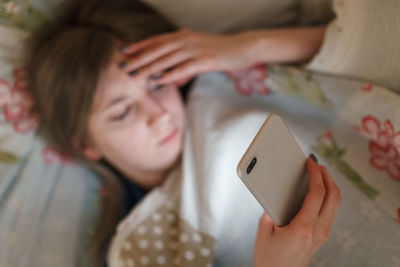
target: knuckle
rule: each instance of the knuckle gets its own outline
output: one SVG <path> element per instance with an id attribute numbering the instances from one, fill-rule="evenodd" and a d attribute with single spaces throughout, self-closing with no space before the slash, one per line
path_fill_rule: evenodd
<path id="1" fill-rule="evenodd" d="M 337 200 L 340 201 L 341 201 L 342 196 L 339 188 L 340 187 L 334 186 L 333 190 L 332 190 L 333 192 L 332 193 Z"/>
<path id="2" fill-rule="evenodd" d="M 324 173 L 328 173 L 328 171 L 326 167 L 321 165 L 321 169 Z"/>
<path id="3" fill-rule="evenodd" d="M 299 240 L 303 243 L 308 244 L 312 243 L 313 238 L 314 234 L 314 226 L 312 225 L 303 225 L 298 229 L 300 230 L 296 232 L 297 234 L 296 236 L 298 240 Z"/>
<path id="4" fill-rule="evenodd" d="M 330 232 L 331 232 L 329 227 L 326 227 L 322 229 L 318 236 L 317 241 L 318 244 L 321 245 L 327 242 L 330 236 Z"/>
<path id="5" fill-rule="evenodd" d="M 166 75 L 165 79 L 168 79 L 169 82 L 175 81 L 175 80 L 179 79 L 179 76 L 180 78 L 182 74 L 181 73 L 183 72 L 179 71 L 174 71 L 170 73 L 168 74 L 170 75 Z"/>
<path id="6" fill-rule="evenodd" d="M 326 191 L 325 187 L 322 185 L 318 185 L 316 186 L 315 186 L 314 190 L 318 196 L 323 197 L 325 195 Z"/>
<path id="7" fill-rule="evenodd" d="M 180 29 L 180 34 L 184 37 L 189 37 L 193 35 L 194 33 L 188 29 L 182 29 L 181 31 Z"/>
<path id="8" fill-rule="evenodd" d="M 209 60 L 211 60 L 215 58 L 215 54 L 212 52 L 208 50 L 206 50 L 202 51 L 202 55 L 201 53 L 202 58 Z"/>
<path id="9" fill-rule="evenodd" d="M 163 66 L 156 63 L 154 63 L 150 64 L 147 68 L 146 66 L 146 70 L 149 72 L 147 73 L 153 73 L 159 70 L 160 69 L 158 68 Z"/>
<path id="10" fill-rule="evenodd" d="M 191 45 L 193 45 L 197 43 L 198 43 L 199 39 L 200 39 L 198 35 L 196 34 L 188 34 L 187 36 L 187 40 L 189 41 Z"/>
<path id="11" fill-rule="evenodd" d="M 204 58 L 201 62 L 201 66 L 205 69 L 212 69 L 213 65 L 213 60 L 210 58 Z"/>
<path id="12" fill-rule="evenodd" d="M 144 55 L 139 56 L 133 60 L 131 60 L 131 66 L 135 66 L 135 67 L 139 65 L 141 65 L 145 63 L 147 59 L 147 57 L 144 53 Z"/>

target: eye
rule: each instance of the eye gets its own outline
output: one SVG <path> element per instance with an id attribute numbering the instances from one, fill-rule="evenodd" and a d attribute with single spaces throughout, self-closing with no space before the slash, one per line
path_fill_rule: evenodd
<path id="1" fill-rule="evenodd" d="M 122 120 L 128 115 L 132 112 L 132 106 L 127 106 L 129 107 L 125 108 L 123 112 L 122 112 L 116 116 L 112 117 L 112 120 L 115 121 L 120 121 Z"/>

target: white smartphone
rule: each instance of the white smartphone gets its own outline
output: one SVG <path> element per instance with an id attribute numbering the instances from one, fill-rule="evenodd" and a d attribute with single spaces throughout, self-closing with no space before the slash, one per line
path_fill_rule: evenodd
<path id="1" fill-rule="evenodd" d="M 267 118 L 238 164 L 237 168 L 237 172 L 240 178 L 262 206 L 266 212 L 277 225 L 282 226 L 287 225 L 300 209 L 304 199 L 308 191 L 308 176 L 306 170 L 306 158 L 287 127 L 279 116 L 275 114 L 271 114 Z"/>

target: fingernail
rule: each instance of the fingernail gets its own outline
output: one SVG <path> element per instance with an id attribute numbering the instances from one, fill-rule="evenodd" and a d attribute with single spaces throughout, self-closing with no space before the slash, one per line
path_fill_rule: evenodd
<path id="1" fill-rule="evenodd" d="M 123 68 L 127 67 L 129 64 L 129 62 L 128 61 L 125 61 L 119 65 L 121 66 L 119 67 Z"/>
<path id="2" fill-rule="evenodd" d="M 130 76 L 134 76 L 138 74 L 140 72 L 136 69 L 129 72 L 129 74 Z"/>
<path id="3" fill-rule="evenodd" d="M 163 74 L 161 73 L 157 73 L 152 75 L 151 74 L 151 79 L 156 80 L 160 79 L 161 77 L 162 79 Z"/>
<path id="4" fill-rule="evenodd" d="M 131 49 L 130 48 L 129 46 L 125 46 L 121 48 L 121 51 L 123 52 L 127 52 Z"/>
<path id="5" fill-rule="evenodd" d="M 318 160 L 316 156 L 312 153 L 310 153 L 310 158 L 316 163 L 318 163 Z"/>

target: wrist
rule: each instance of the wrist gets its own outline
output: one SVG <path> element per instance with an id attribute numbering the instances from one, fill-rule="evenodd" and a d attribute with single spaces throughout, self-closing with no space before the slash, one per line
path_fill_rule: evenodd
<path id="1" fill-rule="evenodd" d="M 308 60 L 318 51 L 323 39 L 324 27 L 312 27 L 308 28 L 278 29 L 261 30 L 257 30 L 246 32 L 245 33 L 250 41 L 249 45 L 249 49 L 251 52 L 250 57 L 254 62 L 275 63 L 301 62 Z"/>
<path id="2" fill-rule="evenodd" d="M 264 31 L 254 30 L 250 31 L 247 31 L 237 34 L 238 40 L 236 41 L 240 42 L 243 47 L 242 49 L 243 51 L 242 58 L 245 58 L 248 66 L 255 65 L 261 63 L 269 63 L 268 52 L 267 48 L 269 44 L 269 37 L 268 39 L 269 34 Z"/>

